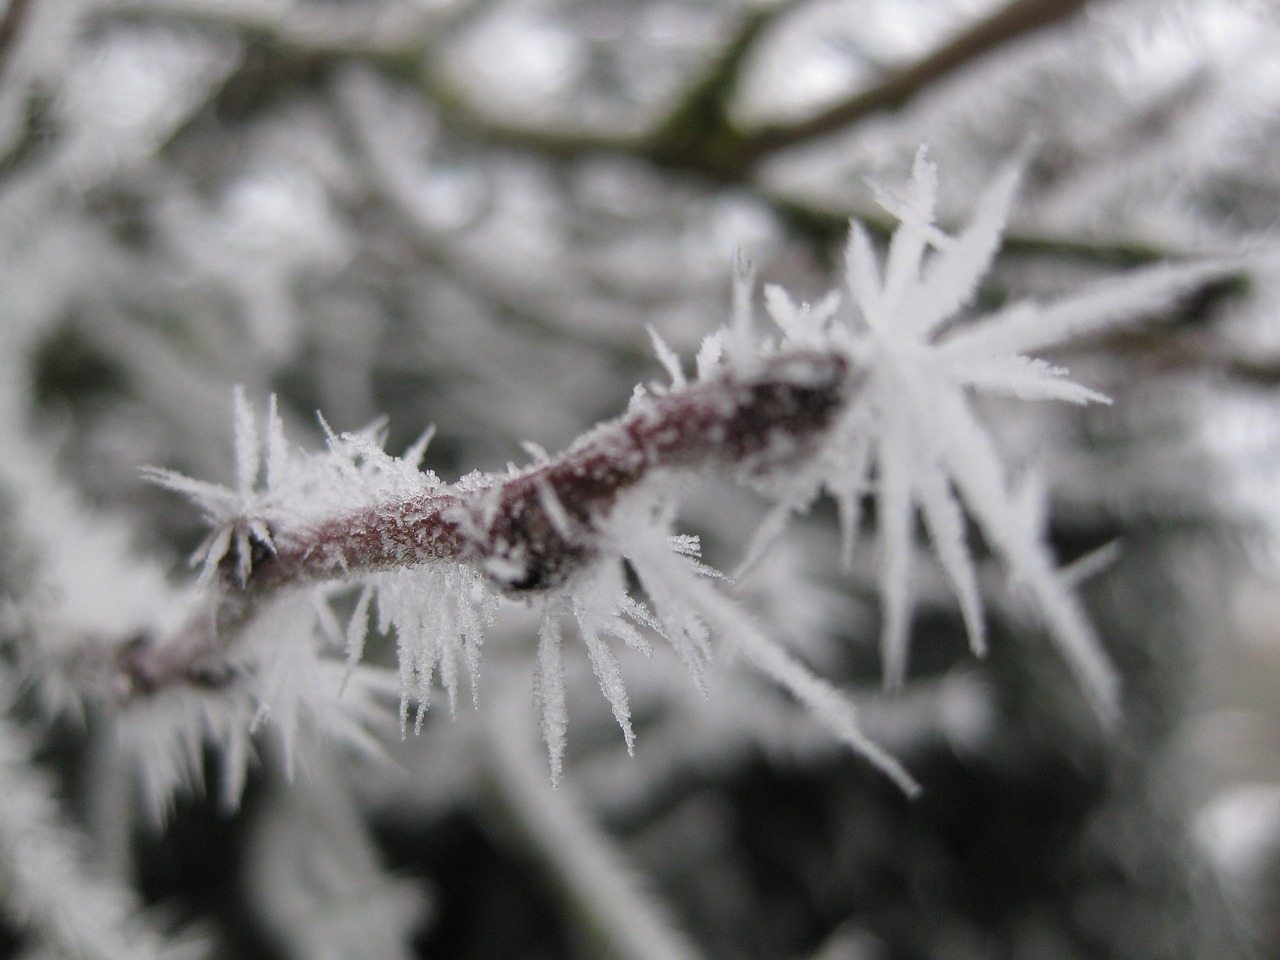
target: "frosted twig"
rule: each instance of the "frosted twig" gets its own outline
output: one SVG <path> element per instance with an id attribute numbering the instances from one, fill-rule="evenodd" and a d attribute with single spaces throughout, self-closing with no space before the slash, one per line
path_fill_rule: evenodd
<path id="1" fill-rule="evenodd" d="M 419 444 L 408 461 L 385 454 L 378 429 L 329 437 L 328 456 L 287 455 L 276 419 L 269 423 L 266 483 L 248 406 L 237 403 L 238 482 L 235 491 L 157 470 L 152 478 L 197 500 L 215 529 L 202 553 L 212 606 L 193 621 L 183 644 L 146 647 L 122 664 L 135 690 L 151 690 L 165 679 L 219 681 L 217 648 L 250 627 L 262 604 L 296 587 L 329 581 L 357 581 L 374 588 L 380 629 L 395 630 L 400 652 L 402 730 L 406 730 L 413 700 L 416 730 L 438 681 L 454 704 L 463 663 L 475 689 L 481 644 L 501 597 L 535 599 L 542 603 L 538 687 L 554 779 L 559 774 L 566 727 L 558 619 L 575 618 L 600 685 L 628 744 L 633 742 L 628 696 L 609 639 L 646 651 L 638 626 L 662 634 L 700 682 L 712 634 L 737 642 L 750 661 L 803 703 L 839 737 L 911 791 L 906 771 L 863 735 L 842 695 L 784 653 L 708 581 L 694 541 L 670 537 L 684 486 L 671 475 L 717 469 L 760 487 L 777 502 L 757 543 L 769 543 L 792 511 L 807 508 L 823 491 L 835 497 L 849 541 L 859 532 L 862 494 L 875 496 L 883 663 L 888 688 L 906 682 L 915 591 L 911 575 L 915 522 L 919 516 L 959 605 L 974 652 L 985 652 L 985 619 L 967 521 L 971 522 L 1010 577 L 1032 597 L 1046 629 L 1104 723 L 1119 716 L 1120 680 L 1044 537 L 1043 494 L 1013 475 L 972 397 L 976 395 L 1081 404 L 1107 400 L 1031 353 L 1154 311 L 1232 270 L 1230 265 L 1157 266 L 1049 305 L 1021 301 L 984 316 L 965 316 L 995 255 L 1022 169 L 1016 158 L 997 172 L 967 225 L 951 237 L 935 224 L 939 177 L 922 148 L 905 191 L 882 202 L 901 221 L 882 259 L 865 230 L 853 223 L 846 248 L 844 286 L 812 306 L 770 289 L 764 303 L 782 337 L 763 337 L 755 330 L 749 269 L 738 259 L 732 321 L 707 340 L 691 382 L 669 350 L 655 342 L 674 382 L 651 391 L 638 387 L 628 412 L 587 432 L 562 452 L 506 473 L 472 474 L 451 485 L 418 470 Z M 363 623 L 348 629 L 348 650 L 358 650 Z M 638 579 L 646 604 L 628 594 L 629 575 Z M 356 604 L 363 618 L 372 599 Z"/>
<path id="2" fill-rule="evenodd" d="M 292 586 L 444 560 L 465 562 L 483 570 L 503 591 L 535 591 L 563 583 L 591 554 L 589 536 L 565 528 L 571 524 L 588 533 L 622 493 L 656 471 L 721 466 L 763 469 L 780 458 L 801 456 L 805 440 L 822 433 L 860 379 L 839 354 L 795 351 L 774 356 L 755 375 L 743 378 L 731 370 L 639 404 L 624 416 L 595 428 L 562 453 L 516 474 L 475 475 L 417 496 L 390 500 L 303 527 L 270 529 L 271 543 L 256 535 L 230 540 L 218 562 L 221 586 L 228 598 L 220 614 L 223 627 L 249 613 L 244 600 Z M 242 541 L 251 554 L 247 561 L 239 553 Z M 168 475 L 152 475 L 162 483 L 172 483 Z"/>

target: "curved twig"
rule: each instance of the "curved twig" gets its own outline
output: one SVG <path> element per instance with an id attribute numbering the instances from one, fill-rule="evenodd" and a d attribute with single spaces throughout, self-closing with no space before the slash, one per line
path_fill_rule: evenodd
<path id="1" fill-rule="evenodd" d="M 751 165 L 778 151 L 809 142 L 853 124 L 877 112 L 899 108 L 924 90 L 982 57 L 1030 34 L 1073 17 L 1086 5 L 1087 0 L 1014 0 L 915 62 L 891 73 L 878 83 L 815 115 L 799 122 L 766 127 L 746 134 L 743 139 L 744 163 Z"/>

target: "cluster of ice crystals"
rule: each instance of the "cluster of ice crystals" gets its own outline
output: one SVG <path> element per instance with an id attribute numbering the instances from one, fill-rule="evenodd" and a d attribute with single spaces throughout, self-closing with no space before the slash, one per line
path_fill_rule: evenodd
<path id="1" fill-rule="evenodd" d="M 705 450 L 708 465 L 738 457 L 741 478 L 762 485 L 777 501 L 747 550 L 744 567 L 755 563 L 796 514 L 827 492 L 839 505 L 845 561 L 857 550 L 863 498 L 874 496 L 884 671 L 891 688 L 904 681 L 913 597 L 911 567 L 917 514 L 956 598 L 975 653 L 985 650 L 984 616 L 968 521 L 1035 608 L 1101 717 L 1110 721 L 1118 709 L 1119 681 L 1044 537 L 1044 496 L 1030 479 L 1014 477 L 971 399 L 978 395 L 1082 404 L 1107 400 L 1030 353 L 1080 333 L 1151 311 L 1221 270 L 1219 266 L 1158 267 L 1130 274 L 1106 288 L 1045 306 L 1021 301 L 982 317 L 963 317 L 993 259 L 1018 185 L 1020 163 L 1007 164 L 984 192 L 968 225 L 952 236 L 937 226 L 938 172 L 921 150 L 905 192 L 880 200 L 899 221 L 882 264 L 864 227 L 853 222 L 845 255 L 844 290 L 798 306 L 781 287 L 766 287 L 764 303 L 781 336 L 761 340 L 752 321 L 753 277 L 744 260 L 738 264 L 732 322 L 704 342 L 691 383 L 675 353 L 651 330 L 655 350 L 672 383 L 638 390 L 626 418 L 589 431 L 553 462 L 537 446 L 533 465 L 501 475 L 472 474 L 449 486 L 418 467 L 430 433 L 402 457 L 387 455 L 378 429 L 334 436 L 319 456 L 289 449 L 273 404 L 263 445 L 244 396 L 236 395 L 237 484 L 234 490 L 155 470 L 151 477 L 198 500 L 214 530 L 201 552 L 207 582 L 233 556 L 240 585 L 251 575 L 254 551 L 275 551 L 275 537 L 305 537 L 308 526 L 346 516 L 357 540 L 372 526 L 402 524 L 418 506 L 451 541 L 423 553 L 397 526 L 390 571 L 385 551 L 364 570 L 334 565 L 363 587 L 344 635 L 349 671 L 359 661 L 374 609 L 379 630 L 396 636 L 400 655 L 401 729 L 407 732 L 411 703 L 420 729 L 434 686 L 444 687 L 452 709 L 465 675 L 475 697 L 482 644 L 504 595 L 541 607 L 534 685 L 554 780 L 561 776 L 569 720 L 562 650 L 566 622 L 572 622 L 630 750 L 634 742 L 628 696 L 612 640 L 647 654 L 653 635 L 669 643 L 701 689 L 716 637 L 811 710 L 817 720 L 909 790 L 914 786 L 904 769 L 861 734 L 851 702 L 771 639 L 700 561 L 697 539 L 673 533 L 692 449 Z M 833 419 L 799 420 L 804 403 L 823 390 L 823 403 L 838 403 Z M 690 439 L 680 403 L 696 396 L 707 435 Z M 784 399 L 744 428 L 743 396 Z M 568 508 L 578 489 L 555 490 L 551 478 L 588 483 L 594 500 Z M 768 434 L 729 442 L 729 433 L 746 429 Z M 635 574 L 644 602 L 628 593 L 628 573 Z M 679 463 L 661 463 L 662 449 L 679 450 Z M 265 677 L 266 687 L 287 692 L 291 684 Z"/>
<path id="2" fill-rule="evenodd" d="M 430 703 L 432 686 L 436 682 L 447 691 L 451 712 L 455 707 L 464 669 L 471 686 L 473 699 L 477 699 L 480 654 L 486 628 L 496 616 L 497 596 L 482 577 L 461 563 L 435 562 L 421 566 L 378 573 L 371 577 L 354 614 L 350 636 L 358 636 L 365 628 L 364 617 L 370 589 L 376 591 L 379 629 L 388 633 L 393 627 L 398 641 L 401 688 L 401 732 L 407 730 L 409 703 L 417 701 L 414 730 L 420 730 Z M 348 646 L 351 657 L 359 655 L 357 646 Z"/>
<path id="3" fill-rule="evenodd" d="M 434 431 L 429 428 L 401 458 L 384 452 L 384 427 L 378 422 L 358 432 L 336 434 L 324 424 L 328 440 L 326 451 L 311 455 L 289 444 L 274 396 L 269 404 L 265 439 L 260 437 L 256 414 L 240 387 L 234 397 L 234 442 L 237 481 L 234 488 L 194 479 L 167 469 L 147 468 L 143 474 L 158 484 L 190 497 L 201 509 L 212 531 L 191 559 L 201 566 L 201 580 L 210 581 L 227 555 L 235 557 L 237 579 L 244 585 L 250 575 L 255 544 L 271 552 L 275 548 L 273 531 L 296 529 L 323 519 L 389 501 L 430 493 L 441 485 L 435 475 L 419 467 Z"/>
<path id="4" fill-rule="evenodd" d="M 882 265 L 864 227 L 853 221 L 845 254 L 847 307 L 837 291 L 815 305 L 795 305 L 785 291 L 773 286 L 765 290 L 767 312 L 783 332 L 782 347 L 826 348 L 844 354 L 864 378 L 816 454 L 784 484 L 747 554 L 749 565 L 784 528 L 787 515 L 807 508 L 825 490 L 839 505 L 846 561 L 855 549 L 864 495 L 875 495 L 885 681 L 895 688 L 905 680 L 912 597 L 910 568 L 917 510 L 957 599 L 974 651 L 985 651 L 985 628 L 977 575 L 966 532 L 966 517 L 972 520 L 1015 584 L 1027 594 L 1102 718 L 1113 718 L 1118 707 L 1118 681 L 1096 636 L 1045 541 L 1039 490 L 1028 479 L 1012 477 L 992 436 L 970 402 L 975 395 L 1075 403 L 1108 402 L 1103 395 L 1064 378 L 1064 370 L 1027 355 L 1085 332 L 1154 311 L 1223 269 L 1221 265 L 1160 266 L 1134 272 L 1097 290 L 1047 305 L 1019 301 L 986 316 L 956 318 L 971 303 L 994 256 L 1019 182 L 1020 162 L 1002 168 L 977 203 L 972 219 L 956 236 L 948 235 L 934 223 L 938 194 L 937 170 L 921 149 L 909 185 L 900 197 L 881 192 L 881 203 L 899 220 Z"/>

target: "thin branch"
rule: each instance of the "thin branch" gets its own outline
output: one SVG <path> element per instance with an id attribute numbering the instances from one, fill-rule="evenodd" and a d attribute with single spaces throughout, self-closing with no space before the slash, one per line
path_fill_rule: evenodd
<path id="1" fill-rule="evenodd" d="M 747 17 L 704 74 L 686 90 L 666 117 L 648 130 L 587 130 L 569 125 L 531 124 L 482 113 L 436 69 L 426 51 L 466 17 L 422 14 L 365 18 L 311 11 L 302 19 L 279 5 L 211 0 L 117 0 L 102 12 L 114 18 L 174 19 L 233 30 L 304 60 L 357 57 L 403 69 L 405 63 L 449 128 L 506 148 L 528 152 L 550 160 L 569 160 L 594 155 L 638 156 L 663 166 L 721 182 L 752 183 L 754 164 L 773 153 L 848 126 L 877 111 L 895 108 L 969 63 L 1027 35 L 1077 15 L 1087 0 L 1015 0 L 917 61 L 827 111 L 798 123 L 742 132 L 729 119 L 728 108 L 743 65 L 768 27 L 794 7 L 783 3 Z M 1118 265 L 1140 265 L 1180 254 L 1143 241 L 1091 241 L 1012 232 L 1006 236 L 1005 249 L 1011 252 L 1038 252 Z M 847 213 L 834 214 L 780 196 L 762 197 L 789 223 L 817 240 L 834 240 L 845 233 Z M 888 217 L 872 214 L 861 218 L 873 232 L 888 234 L 894 224 Z"/>
<path id="2" fill-rule="evenodd" d="M 452 118 L 496 141 L 560 157 L 592 152 L 638 153 L 659 164 L 721 181 L 740 182 L 750 180 L 754 166 L 775 152 L 830 134 L 880 111 L 898 108 L 932 85 L 982 57 L 1024 37 L 1077 15 L 1088 0 L 1014 0 L 914 63 L 889 74 L 877 84 L 804 121 L 743 132 L 729 120 L 729 107 L 743 65 L 768 27 L 790 7 L 778 6 L 749 17 L 702 78 L 686 91 L 675 108 L 650 133 L 621 135 L 591 134 L 476 121 L 473 111 L 449 96 L 439 82 L 431 86 L 438 102 L 451 107 Z"/>
<path id="3" fill-rule="evenodd" d="M 537 126 L 484 116 L 438 72 L 425 67 L 420 77 L 431 99 L 453 125 L 503 146 L 534 151 L 546 157 L 571 158 L 598 152 L 636 156 L 683 171 L 720 180 L 743 180 L 747 171 L 743 164 L 742 136 L 729 119 L 729 109 L 743 66 L 768 28 L 795 6 L 791 3 L 781 3 L 749 14 L 710 64 L 677 99 L 673 107 L 647 129 L 591 131 L 569 125 L 560 127 L 544 122 Z"/>
<path id="4" fill-rule="evenodd" d="M 750 15 L 707 70 L 679 99 L 675 107 L 650 130 L 594 131 L 569 126 L 535 125 L 484 115 L 431 67 L 427 49 L 448 24 L 438 17 L 423 13 L 392 15 L 385 10 L 372 17 L 278 5 L 208 0 L 118 0 L 104 12 L 115 18 L 171 18 L 235 30 L 248 39 L 264 41 L 303 58 L 363 57 L 398 65 L 410 64 L 426 92 L 452 125 L 498 144 L 562 159 L 600 152 L 640 156 L 661 164 L 720 181 L 749 181 L 753 167 L 770 154 L 834 132 L 879 111 L 900 107 L 928 87 L 974 61 L 1028 35 L 1072 17 L 1083 8 L 1087 0 L 1015 0 L 925 56 L 842 103 L 798 123 L 741 131 L 729 121 L 728 110 L 743 65 L 768 27 L 791 8 L 787 4 Z"/>
<path id="5" fill-rule="evenodd" d="M 297 586 L 441 561 L 463 563 L 486 576 L 498 591 L 516 596 L 556 588 L 593 559 L 599 522 L 610 515 L 620 496 L 657 471 L 727 466 L 753 473 L 802 457 L 863 379 L 838 353 L 796 350 L 766 359 L 751 374 L 730 371 L 657 396 L 623 416 L 595 428 L 557 456 L 513 474 L 478 474 L 420 495 L 406 496 L 298 529 L 271 529 L 268 544 L 250 518 L 248 535 L 229 534 L 207 606 L 173 638 L 142 638 L 122 651 L 116 662 L 123 700 L 177 684 L 215 690 L 236 680 L 221 653 L 269 599 Z"/>
<path id="6" fill-rule="evenodd" d="M 1086 4 L 1088 0 L 1013 0 L 1006 5 L 914 63 L 891 73 L 877 84 L 818 114 L 799 122 L 762 128 L 744 136 L 744 162 L 750 165 L 777 151 L 802 144 L 835 132 L 878 112 L 900 108 L 927 88 L 979 59 L 1029 35 L 1075 16 Z"/>
<path id="7" fill-rule="evenodd" d="M 745 155 L 743 136 L 730 119 L 729 108 L 738 86 L 743 66 L 768 28 L 782 16 L 793 8 L 794 4 L 779 4 L 758 10 L 744 20 L 736 33 L 702 77 L 689 88 L 650 137 L 645 153 L 657 163 L 713 174 L 726 179 L 741 179 L 746 172 L 741 162 Z"/>
<path id="8" fill-rule="evenodd" d="M 1241 386 L 1271 391 L 1280 386 L 1280 356 L 1253 356 L 1224 349 L 1211 338 L 1197 332 L 1172 335 L 1166 330 L 1114 332 L 1074 346 L 1070 353 L 1110 357 L 1141 374 L 1166 375 L 1185 374 L 1225 381 Z"/>
<path id="9" fill-rule="evenodd" d="M 244 583 L 237 582 L 241 559 L 228 553 L 220 565 L 226 585 L 249 593 L 437 560 L 458 560 L 491 570 L 498 557 L 521 557 L 520 569 L 491 574 L 504 590 L 539 590 L 560 584 L 587 556 L 587 548 L 548 513 L 546 490 L 550 490 L 573 524 L 588 532 L 598 517 L 607 514 L 619 495 L 655 471 L 715 464 L 749 465 L 769 458 L 773 445 L 784 436 L 790 452 L 797 455 L 805 438 L 823 431 L 845 398 L 850 372 L 844 359 L 835 354 L 795 352 L 769 360 L 756 376 L 744 379 L 730 373 L 666 394 L 624 416 L 591 431 L 558 456 L 513 476 L 487 476 L 422 497 L 384 504 L 301 531 L 273 531 L 274 551 L 259 543 Z"/>
<path id="10" fill-rule="evenodd" d="M 430 101 L 450 127 L 459 132 L 507 149 L 531 152 L 548 159 L 572 159 L 599 154 L 642 156 L 648 148 L 652 134 L 641 128 L 630 130 L 610 130 L 586 129 L 569 119 L 559 120 L 542 118 L 534 125 L 482 111 L 451 83 L 442 70 L 425 65 L 420 70 L 416 78 Z"/>
<path id="11" fill-rule="evenodd" d="M 1119 267 L 1135 267 L 1175 259 L 1189 258 L 1199 255 L 1197 251 L 1178 249 L 1142 238 L 1122 239 L 1091 239 L 1062 235 L 1051 235 L 1008 229 L 1004 235 L 1000 249 L 1007 254 L 1046 255 L 1061 259 Z M 767 199 L 771 207 L 792 230 L 817 243 L 825 250 L 833 249 L 846 234 L 851 217 L 861 223 L 874 236 L 887 240 L 896 225 L 892 216 L 883 210 L 838 211 L 819 207 L 798 199 L 774 195 Z"/>

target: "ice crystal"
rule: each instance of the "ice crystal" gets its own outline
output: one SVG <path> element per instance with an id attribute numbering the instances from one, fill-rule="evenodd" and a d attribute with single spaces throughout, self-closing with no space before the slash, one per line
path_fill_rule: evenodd
<path id="1" fill-rule="evenodd" d="M 236 486 L 231 488 L 190 478 L 169 470 L 149 468 L 144 473 L 154 482 L 189 496 L 202 510 L 212 531 L 190 559 L 201 566 L 201 581 L 212 579 L 224 557 L 235 556 L 236 574 L 243 585 L 249 576 L 253 541 L 269 549 L 273 548 L 269 524 L 270 501 L 257 489 L 262 455 L 255 416 L 242 388 L 237 387 L 235 394 L 234 440 L 236 469 Z M 272 439 L 278 436 L 273 429 Z M 278 462 L 277 455 L 270 458 Z"/>
<path id="2" fill-rule="evenodd" d="M 843 309 L 835 292 L 814 306 L 797 304 L 778 286 L 765 289 L 767 312 L 783 333 L 781 348 L 827 349 L 844 356 L 864 378 L 816 453 L 783 487 L 747 554 L 749 564 L 783 528 L 788 514 L 807 508 L 825 489 L 839 505 L 846 560 L 854 550 L 864 495 L 875 494 L 884 668 L 887 685 L 897 688 L 905 679 L 912 600 L 911 569 L 914 518 L 918 510 L 937 557 L 957 598 L 972 648 L 981 654 L 986 646 L 982 599 L 966 531 L 967 515 L 1018 586 L 1026 592 L 1101 716 L 1110 720 L 1117 710 L 1118 682 L 1099 641 L 1052 556 L 1030 487 L 1015 481 L 970 399 L 977 395 L 1075 403 L 1109 402 L 1102 394 L 1064 378 L 1067 371 L 1026 354 L 1162 306 L 1222 268 L 1211 265 L 1152 267 L 1108 284 L 1105 296 L 1093 291 L 1046 306 L 1020 301 L 984 317 L 957 318 L 972 301 L 997 249 L 1019 179 L 1020 164 L 1014 161 L 1000 170 L 978 202 L 970 223 L 954 237 L 935 225 L 938 173 L 922 149 L 917 155 L 909 185 L 900 197 L 881 192 L 881 202 L 899 221 L 882 266 L 864 226 L 852 221 L 845 256 L 845 286 L 851 305 Z"/>

